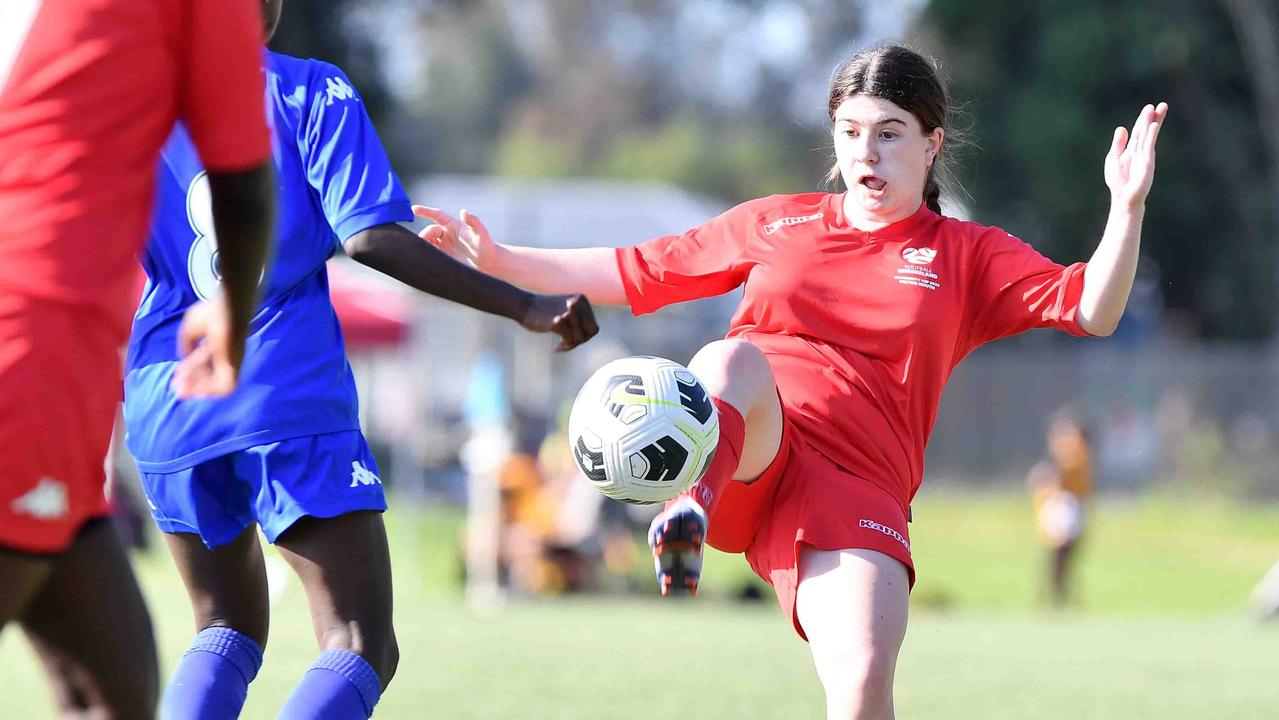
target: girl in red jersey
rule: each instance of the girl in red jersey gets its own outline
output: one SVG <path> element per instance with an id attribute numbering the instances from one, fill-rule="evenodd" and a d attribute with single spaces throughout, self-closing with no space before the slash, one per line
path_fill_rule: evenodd
<path id="1" fill-rule="evenodd" d="M 1117 128 L 1103 171 L 1113 199 L 1106 229 L 1090 262 L 1062 267 L 1002 230 L 943 217 L 939 206 L 949 106 L 933 61 L 901 46 L 887 46 L 860 52 L 836 70 L 828 102 L 837 162 L 831 175 L 842 177 L 848 192 L 773 196 L 744 203 L 680 236 L 660 237 L 633 247 L 548 250 L 495 244 L 476 217 L 463 211 L 461 222 L 431 207 L 416 212 L 436 222 L 422 236 L 479 269 L 543 293 L 583 290 L 592 303 L 627 304 L 635 314 L 745 286 L 727 338 L 704 346 L 688 364 L 711 392 L 720 414 L 721 436 L 714 462 L 691 492 L 667 505 L 650 532 L 662 591 L 696 589 L 702 538 L 721 551 L 744 552 L 755 572 L 771 583 L 786 613 L 809 644 L 832 718 L 892 718 L 892 678 L 907 622 L 909 588 L 914 576 L 908 530 L 909 504 L 922 479 L 924 451 L 946 380 L 962 358 L 986 342 L 1038 327 L 1055 327 L 1077 335 L 1109 335 L 1120 320 L 1134 278 L 1145 199 L 1153 178 L 1155 143 L 1168 106 L 1145 106 L 1131 132 Z"/>

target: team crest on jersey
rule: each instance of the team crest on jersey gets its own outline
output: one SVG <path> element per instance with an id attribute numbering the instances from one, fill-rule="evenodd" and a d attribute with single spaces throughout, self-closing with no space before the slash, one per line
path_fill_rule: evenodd
<path id="1" fill-rule="evenodd" d="M 902 255 L 907 262 L 916 265 L 930 265 L 937 256 L 937 250 L 930 248 L 912 248 L 908 247 L 903 250 Z"/>
<path id="2" fill-rule="evenodd" d="M 899 284 L 918 287 L 933 291 L 937 290 L 940 286 L 937 273 L 930 266 L 937 257 L 938 251 L 933 248 L 920 248 L 908 247 L 903 249 L 901 255 L 907 264 L 897 270 L 894 278 Z"/>

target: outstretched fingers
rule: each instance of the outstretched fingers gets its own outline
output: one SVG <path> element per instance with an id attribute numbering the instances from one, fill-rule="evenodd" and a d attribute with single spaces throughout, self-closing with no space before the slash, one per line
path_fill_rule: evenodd
<path id="1" fill-rule="evenodd" d="M 478 215 L 468 210 L 462 210 L 462 221 L 467 224 L 467 228 L 471 228 L 471 232 L 486 238 L 490 237 L 489 232 L 489 228 L 485 228 L 485 225 Z"/>
<path id="2" fill-rule="evenodd" d="M 1126 128 L 1121 126 L 1116 128 L 1113 137 L 1110 153 L 1113 157 L 1117 158 L 1121 156 L 1128 144 L 1128 133 Z"/>
<path id="3" fill-rule="evenodd" d="M 1162 123 L 1152 123 L 1151 129 L 1147 135 L 1145 143 L 1144 151 L 1147 156 L 1153 157 L 1158 134 L 1162 127 Z"/>
<path id="4" fill-rule="evenodd" d="M 434 224 L 426 227 L 419 233 L 419 237 L 438 247 L 444 248 L 446 244 L 449 244 L 450 236 L 446 229 L 442 225 Z"/>
<path id="5" fill-rule="evenodd" d="M 458 224 L 458 220 L 442 210 L 438 208 L 428 206 L 413 204 L 412 209 L 415 216 L 427 219 L 433 222 L 446 227 L 456 227 Z"/>
<path id="6" fill-rule="evenodd" d="M 455 236 L 459 234 L 463 226 L 458 219 L 438 208 L 414 204 L 411 208 L 415 216 L 429 220 L 434 225 L 429 225 L 418 235 L 424 239 L 432 240 L 428 233 L 445 242 L 452 240 L 449 235 Z M 439 227 L 440 231 L 431 230 Z"/>
<path id="7" fill-rule="evenodd" d="M 1130 140 L 1128 144 L 1128 148 L 1130 152 L 1137 152 L 1142 150 L 1144 138 L 1147 133 L 1154 114 L 1154 107 L 1148 104 L 1142 108 L 1137 120 L 1133 127 Z"/>
<path id="8" fill-rule="evenodd" d="M 1168 110 L 1168 105 L 1164 102 L 1160 102 L 1155 108 L 1152 119 L 1150 128 L 1145 137 L 1144 151 L 1149 155 L 1153 155 L 1156 142 L 1159 132 L 1163 126 Z"/>

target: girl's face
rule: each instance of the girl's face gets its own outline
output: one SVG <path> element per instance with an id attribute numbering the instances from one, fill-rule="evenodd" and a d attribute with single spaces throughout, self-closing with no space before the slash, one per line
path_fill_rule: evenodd
<path id="1" fill-rule="evenodd" d="M 921 206 L 927 174 L 941 148 L 944 134 L 940 127 L 925 134 L 917 117 L 888 100 L 859 94 L 849 97 L 836 109 L 833 133 L 838 168 L 848 191 L 844 209 L 854 221 L 859 220 L 873 224 L 888 224 L 909 217 Z"/>

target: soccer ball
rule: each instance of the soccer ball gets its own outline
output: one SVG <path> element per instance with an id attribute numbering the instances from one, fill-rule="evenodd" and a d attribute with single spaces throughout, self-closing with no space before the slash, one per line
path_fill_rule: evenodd
<path id="1" fill-rule="evenodd" d="M 618 359 L 603 366 L 588 379 L 575 399 L 569 419 L 569 440 L 575 461 L 590 482 L 606 496 L 634 504 L 648 504 L 667 501 L 690 488 L 702 476 L 714 455 L 719 435 L 718 416 L 707 390 L 687 368 L 671 360 L 641 356 Z"/>

